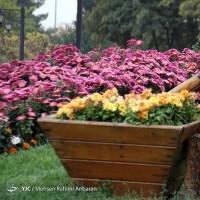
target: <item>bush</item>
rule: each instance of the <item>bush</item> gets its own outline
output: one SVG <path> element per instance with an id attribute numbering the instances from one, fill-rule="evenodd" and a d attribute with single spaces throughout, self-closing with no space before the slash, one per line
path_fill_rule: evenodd
<path id="1" fill-rule="evenodd" d="M 199 38 L 196 44 L 192 46 L 192 49 L 196 52 L 200 52 L 200 38 Z"/>

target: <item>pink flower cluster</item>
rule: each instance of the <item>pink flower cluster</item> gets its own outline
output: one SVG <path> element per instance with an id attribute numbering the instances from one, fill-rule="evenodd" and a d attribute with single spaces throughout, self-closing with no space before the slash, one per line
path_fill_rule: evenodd
<path id="1" fill-rule="evenodd" d="M 45 55 L 40 55 L 35 60 L 29 61 L 13 61 L 9 63 L 5 63 L 0 66 L 0 113 L 7 108 L 9 104 L 23 102 L 30 99 L 40 102 L 51 107 L 56 107 L 59 103 L 68 101 L 78 95 L 85 95 L 96 91 L 100 92 L 115 87 L 126 92 L 135 92 L 140 93 L 146 88 L 151 87 L 157 91 L 164 91 L 172 88 L 184 81 L 190 76 L 199 73 L 200 57 L 200 53 L 196 53 L 189 49 L 185 49 L 181 52 L 174 49 L 162 53 L 155 50 L 134 50 L 130 48 L 122 48 L 118 46 L 108 48 L 98 52 L 90 52 L 86 54 L 81 53 L 77 48 L 71 45 L 63 45 L 53 50 Z M 142 45 L 140 41 L 131 40 L 129 43 L 134 43 L 134 45 Z M 94 54 L 98 59 L 94 58 Z"/>
<path id="2" fill-rule="evenodd" d="M 70 45 L 66 45 L 56 49 L 38 60 L 43 61 L 48 61 L 51 57 L 51 61 L 57 65 L 66 68 L 71 76 L 76 76 L 76 80 L 82 84 L 82 92 L 88 93 L 114 87 L 121 87 L 126 88 L 127 92 L 135 91 L 139 93 L 143 91 L 147 87 L 155 87 L 159 91 L 167 90 L 174 87 L 185 80 L 189 77 L 199 72 L 198 67 L 200 64 L 200 53 L 196 53 L 189 49 L 185 49 L 181 52 L 171 48 L 169 51 L 162 53 L 155 50 L 133 50 L 129 48 L 124 49 L 118 46 L 105 49 L 99 53 L 92 51 L 87 54 L 83 54 L 74 47 Z M 139 40 L 132 39 L 128 41 L 129 45 L 139 46 L 143 42 Z"/>
<path id="3" fill-rule="evenodd" d="M 131 47 L 139 46 L 143 45 L 143 41 L 141 40 L 139 40 L 131 39 L 127 41 L 127 45 Z"/>

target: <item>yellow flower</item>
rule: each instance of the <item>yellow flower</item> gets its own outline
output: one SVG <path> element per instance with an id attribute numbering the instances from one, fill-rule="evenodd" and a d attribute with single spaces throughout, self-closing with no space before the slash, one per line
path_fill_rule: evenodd
<path id="1" fill-rule="evenodd" d="M 114 88 L 111 90 L 106 90 L 102 96 L 105 98 L 108 98 L 109 99 L 113 96 L 118 96 L 119 95 L 117 90 L 118 89 Z"/>
<path id="2" fill-rule="evenodd" d="M 88 107 L 91 103 L 91 99 L 87 97 L 83 97 L 83 101 L 85 105 L 85 107 Z"/>
<path id="3" fill-rule="evenodd" d="M 78 105 L 76 101 L 74 100 L 73 100 L 69 103 L 68 103 L 58 110 L 56 114 L 55 113 L 55 118 L 58 118 L 63 116 L 63 115 L 70 119 L 74 119 L 74 114 L 75 102 L 77 106 Z"/>
<path id="4" fill-rule="evenodd" d="M 147 89 L 143 91 L 141 95 L 140 94 L 141 99 L 146 99 L 150 97 L 151 95 L 152 97 L 152 89 Z"/>
<path id="5" fill-rule="evenodd" d="M 199 105 L 198 103 L 197 108 L 200 113 L 200 104 Z"/>
<path id="6" fill-rule="evenodd" d="M 122 98 L 124 97 L 119 96 L 117 99 L 118 106 L 118 110 L 119 110 L 121 115 L 124 116 L 126 115 L 127 111 L 127 107 L 124 99 Z"/>
<path id="7" fill-rule="evenodd" d="M 128 101 L 134 99 L 135 95 L 136 94 L 126 94 L 125 97 L 125 101 L 128 102 L 130 102 Z"/>
<path id="8" fill-rule="evenodd" d="M 180 108 L 184 107 L 183 106 L 182 102 L 179 100 L 176 102 L 175 101 L 175 105 Z"/>
<path id="9" fill-rule="evenodd" d="M 97 93 L 93 93 L 95 94 L 89 95 L 89 98 L 94 102 L 99 102 L 103 100 L 101 99 L 103 99 L 101 94 Z"/>
<path id="10" fill-rule="evenodd" d="M 6 130 L 6 133 L 10 134 L 12 131 L 13 130 L 9 127 L 7 128 L 6 128 L 5 132 Z"/>
<path id="11" fill-rule="evenodd" d="M 139 107 L 141 111 L 146 109 L 146 106 L 144 101 L 142 100 L 141 100 L 137 102 L 137 104 Z"/>
<path id="12" fill-rule="evenodd" d="M 184 90 L 180 92 L 181 98 L 182 96 L 184 100 L 190 96 L 190 95 L 189 91 L 185 90 Z"/>
<path id="13" fill-rule="evenodd" d="M 123 97 L 121 96 L 117 96 L 119 97 L 115 97 L 117 98 L 113 101 L 117 101 L 118 104 L 125 104 L 125 101 Z"/>
<path id="14" fill-rule="evenodd" d="M 58 103 L 57 106 L 58 108 L 62 108 L 63 106 L 63 104 L 62 103 Z"/>
<path id="15" fill-rule="evenodd" d="M 140 110 L 139 106 L 130 106 L 132 112 L 138 112 Z"/>
<path id="16" fill-rule="evenodd" d="M 66 109 L 65 113 L 68 118 L 70 119 L 74 119 L 74 110 L 70 108 L 68 109 Z"/>
<path id="17" fill-rule="evenodd" d="M 140 111 L 152 109 L 150 108 L 153 107 L 153 105 L 151 101 L 147 100 L 138 100 L 137 105 L 139 106 L 140 110 Z"/>
<path id="18" fill-rule="evenodd" d="M 195 101 L 196 100 L 198 95 L 194 92 L 190 92 L 190 94 L 189 99 L 193 101 Z"/>
<path id="19" fill-rule="evenodd" d="M 155 96 L 151 96 L 149 99 L 149 103 L 150 103 L 152 107 L 160 105 L 159 104 L 159 99 Z"/>
<path id="20" fill-rule="evenodd" d="M 167 99 L 167 102 L 172 105 L 176 105 L 178 107 L 182 107 L 182 103 L 178 97 L 174 95 L 173 96 L 169 96 Z"/>
<path id="21" fill-rule="evenodd" d="M 140 111 L 138 114 L 139 118 L 143 118 L 144 119 L 148 118 L 148 111 Z"/>
<path id="22" fill-rule="evenodd" d="M 121 115 L 124 116 L 125 116 L 127 112 L 127 108 L 126 105 L 121 104 L 121 106 L 120 104 L 118 108 L 119 110 Z"/>
<path id="23" fill-rule="evenodd" d="M 109 100 L 112 102 L 116 101 L 118 97 L 116 96 L 111 96 Z"/>
<path id="24" fill-rule="evenodd" d="M 118 107 L 117 102 L 113 102 L 115 103 L 108 101 L 110 100 L 104 100 L 103 103 L 103 109 L 108 111 L 112 111 L 113 112 L 117 110 L 117 105 Z"/>
<path id="25" fill-rule="evenodd" d="M 60 117 L 64 114 L 64 110 L 62 109 L 58 109 L 58 110 L 55 115 L 55 118 L 59 118 Z"/>
<path id="26" fill-rule="evenodd" d="M 85 108 L 85 104 L 83 99 L 78 97 L 79 98 L 74 99 L 73 104 L 74 104 L 74 108 L 75 108 L 79 110 L 80 109 L 84 109 Z"/>
<path id="27" fill-rule="evenodd" d="M 128 104 L 131 108 L 132 107 L 136 106 L 136 99 L 133 98 L 128 100 Z"/>
<path id="28" fill-rule="evenodd" d="M 166 105 L 167 103 L 167 101 L 165 97 L 161 96 L 159 98 L 159 103 L 163 105 Z"/>

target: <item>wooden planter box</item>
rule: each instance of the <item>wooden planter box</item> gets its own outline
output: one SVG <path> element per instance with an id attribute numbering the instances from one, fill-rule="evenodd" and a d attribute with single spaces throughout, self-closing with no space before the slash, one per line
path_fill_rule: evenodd
<path id="1" fill-rule="evenodd" d="M 38 119 L 39 124 L 43 130 L 72 180 L 76 182 L 82 183 L 86 186 L 96 186 L 101 183 L 112 182 L 113 188 L 112 192 L 122 195 L 127 192 L 134 192 L 141 193 L 145 196 L 152 194 L 159 196 L 163 186 L 166 185 L 169 194 L 179 189 L 183 181 L 184 177 L 185 162 L 187 154 L 187 147 L 185 141 L 200 130 L 200 121 L 195 122 L 182 126 L 137 126 L 119 123 L 100 122 L 74 121 L 53 119 L 51 115 L 43 118 Z"/>

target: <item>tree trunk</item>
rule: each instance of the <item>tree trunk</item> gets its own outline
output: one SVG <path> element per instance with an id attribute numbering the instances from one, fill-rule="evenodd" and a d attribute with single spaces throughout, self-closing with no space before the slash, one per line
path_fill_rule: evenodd
<path id="1" fill-rule="evenodd" d="M 196 134 L 191 138 L 188 141 L 188 147 L 186 167 L 185 180 L 185 185 L 186 189 L 185 191 L 180 193 L 180 199 L 188 199 L 186 198 L 190 196 L 195 197 L 199 197 L 200 193 L 200 134 L 198 134 L 200 133 Z"/>

